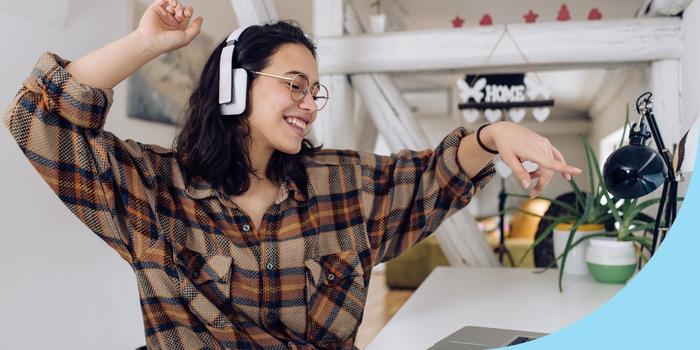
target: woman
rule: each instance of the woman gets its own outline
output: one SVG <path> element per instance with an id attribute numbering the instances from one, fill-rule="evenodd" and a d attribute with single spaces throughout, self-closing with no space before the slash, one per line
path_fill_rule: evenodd
<path id="1" fill-rule="evenodd" d="M 148 346 L 153 349 L 290 348 L 351 348 L 363 311 L 372 266 L 396 256 L 434 231 L 445 218 L 463 207 L 493 177 L 492 153 L 497 151 L 526 187 L 538 180 L 531 194 L 536 196 L 547 184 L 555 171 L 566 177 L 579 174 L 546 139 L 512 123 L 495 123 L 473 134 L 461 128 L 451 132 L 434 151 L 402 151 L 387 157 L 353 151 L 321 150 L 303 138 L 328 96 L 319 81 L 314 46 L 298 27 L 285 22 L 246 28 L 235 42 L 222 42 L 213 52 L 190 99 L 187 120 L 172 149 L 121 140 L 102 128 L 110 105 L 113 87 L 158 55 L 187 45 L 199 33 L 203 18 L 191 20 L 193 10 L 173 0 L 158 0 L 150 5 L 134 32 L 71 63 L 51 53 L 42 56 L 10 107 L 4 121 L 28 159 L 71 211 L 129 262 L 137 276 Z M 246 70 L 248 103 L 242 115 L 226 115 L 224 106 L 232 97 L 221 94 L 220 72 L 242 67 Z M 235 45 L 231 67 L 219 63 L 229 45 Z M 528 174 L 519 162 L 530 159 L 541 167 Z"/>

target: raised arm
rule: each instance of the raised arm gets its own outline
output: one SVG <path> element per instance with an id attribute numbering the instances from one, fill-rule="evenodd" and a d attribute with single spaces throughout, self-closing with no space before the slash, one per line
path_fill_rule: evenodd
<path id="1" fill-rule="evenodd" d="M 175 163 L 165 150 L 131 141 L 122 141 L 102 128 L 112 100 L 113 87 L 159 53 L 182 46 L 190 41 L 199 30 L 201 19 L 187 25 L 192 9 L 168 8 L 163 1 L 156 1 L 148 8 L 137 31 L 71 63 L 54 54 L 47 53 L 42 56 L 12 102 L 4 118 L 4 123 L 29 161 L 66 206 L 91 230 L 118 252 L 121 257 L 130 262 L 156 243 L 159 222 L 155 212 L 155 194 L 158 184 L 156 180 L 161 168 L 173 167 Z M 179 24 L 171 29 L 169 23 Z"/>
<path id="2" fill-rule="evenodd" d="M 128 35 L 75 60 L 66 67 L 71 76 L 79 82 L 96 88 L 111 89 L 128 77 L 145 64 L 162 53 L 170 51 L 187 45 L 198 35 L 203 19 L 199 17 L 190 23 L 193 12 L 192 7 L 184 7 L 174 1 L 162 0 L 156 0 L 147 9 L 141 19 L 138 28 Z"/>

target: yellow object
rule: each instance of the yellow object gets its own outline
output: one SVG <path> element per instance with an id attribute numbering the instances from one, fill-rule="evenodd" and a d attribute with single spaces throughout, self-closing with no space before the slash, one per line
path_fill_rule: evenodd
<path id="1" fill-rule="evenodd" d="M 385 278 L 387 286 L 391 288 L 417 288 L 422 282 L 432 271 L 436 266 L 449 266 L 449 263 L 438 243 L 435 236 L 431 235 L 422 241 L 407 250 L 397 257 L 391 260 L 386 263 Z"/>
<path id="2" fill-rule="evenodd" d="M 410 248 L 399 256 L 386 263 L 386 283 L 391 288 L 416 288 L 432 271 L 435 267 L 450 265 L 434 236 L 430 236 L 421 242 Z M 533 242 L 540 221 L 539 217 L 518 211 L 512 214 L 512 221 L 510 225 L 510 234 L 506 234 L 505 246 L 511 254 L 515 264 L 519 262 Z M 498 217 L 491 217 L 480 220 L 484 225 L 485 234 L 490 247 L 495 250 L 499 244 Z M 526 200 L 519 206 L 523 210 L 538 215 L 544 215 L 551 203 L 547 200 L 536 198 Z M 530 251 L 519 267 L 529 268 L 534 266 L 534 260 L 532 251 Z M 512 267 L 508 258 L 504 258 L 504 266 Z"/>
<path id="3" fill-rule="evenodd" d="M 515 211 L 512 215 L 511 229 L 506 238 L 523 239 L 533 241 L 535 237 L 539 223 L 541 219 L 537 216 L 528 214 L 521 211 Z M 526 200 L 520 205 L 520 209 L 527 212 L 542 216 L 546 213 L 550 205 L 550 201 L 540 198 Z"/>
<path id="4" fill-rule="evenodd" d="M 605 226 L 601 224 L 581 224 L 577 229 L 577 230 L 584 231 L 595 231 L 604 230 Z M 571 230 L 572 229 L 574 224 L 570 223 L 561 223 L 563 224 L 558 224 L 555 228 L 555 229 L 563 231 Z"/>

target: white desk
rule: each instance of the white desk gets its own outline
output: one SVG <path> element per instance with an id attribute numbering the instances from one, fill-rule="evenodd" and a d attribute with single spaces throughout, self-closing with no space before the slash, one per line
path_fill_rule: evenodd
<path id="1" fill-rule="evenodd" d="M 589 276 L 564 275 L 563 294 L 558 291 L 558 270 L 550 270 L 544 273 L 533 273 L 534 269 L 492 268 L 471 268 L 439 267 L 432 272 L 404 305 L 368 346 L 367 350 L 401 349 L 406 350 L 415 349 L 424 350 L 461 327 L 468 325 L 549 333 L 554 332 L 582 318 L 603 304 L 618 292 L 623 286 L 597 283 Z"/>

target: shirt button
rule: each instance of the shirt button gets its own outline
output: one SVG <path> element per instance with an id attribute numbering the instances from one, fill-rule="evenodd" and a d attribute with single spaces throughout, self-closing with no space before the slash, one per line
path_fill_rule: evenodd
<path id="1" fill-rule="evenodd" d="M 268 312 L 267 316 L 269 320 L 274 320 L 275 318 L 275 314 L 271 311 L 269 312 Z"/>
<path id="2" fill-rule="evenodd" d="M 250 225 L 246 224 L 244 224 L 243 227 L 243 231 L 245 232 L 249 232 L 251 228 L 250 229 Z"/>
<path id="3" fill-rule="evenodd" d="M 268 270 L 272 270 L 274 269 L 274 265 L 272 263 L 268 263 L 266 266 Z"/>
<path id="4" fill-rule="evenodd" d="M 192 273 L 192 277 L 196 279 L 199 278 L 199 273 L 195 271 L 193 272 Z"/>
<path id="5" fill-rule="evenodd" d="M 327 278 L 329 281 L 333 281 L 335 279 L 335 275 L 333 274 L 329 274 L 328 273 Z"/>

